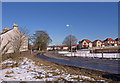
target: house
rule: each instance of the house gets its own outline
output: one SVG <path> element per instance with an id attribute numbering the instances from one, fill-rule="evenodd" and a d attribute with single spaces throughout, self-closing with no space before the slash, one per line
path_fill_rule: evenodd
<path id="1" fill-rule="evenodd" d="M 73 50 L 74 49 L 77 49 L 79 44 L 76 44 L 72 45 Z"/>
<path id="2" fill-rule="evenodd" d="M 61 50 L 63 48 L 60 46 L 48 46 L 47 49 L 48 51 L 57 50 Z"/>
<path id="3" fill-rule="evenodd" d="M 105 46 L 104 42 L 103 42 L 101 47 L 105 47 Z"/>
<path id="4" fill-rule="evenodd" d="M 60 47 L 62 47 L 62 50 L 68 50 L 68 46 L 64 45 Z"/>
<path id="5" fill-rule="evenodd" d="M 91 41 L 87 39 L 83 39 L 82 41 L 79 41 L 79 47 L 82 48 L 89 48 L 90 47 L 91 49 L 92 45 L 92 42 Z"/>
<path id="6" fill-rule="evenodd" d="M 0 41 L 1 47 L 0 45 L 0 50 L 2 54 L 7 53 L 12 53 L 17 51 L 21 52 L 22 51 L 27 51 L 28 49 L 28 37 L 25 36 L 22 32 L 18 30 L 18 24 L 14 24 L 13 27 L 13 29 L 10 29 L 6 27 L 2 30 L 4 31 L 0 34 Z"/>
<path id="7" fill-rule="evenodd" d="M 120 38 L 116 38 L 115 40 L 118 46 L 120 46 Z"/>
<path id="8" fill-rule="evenodd" d="M 56 50 L 61 50 L 62 47 L 60 46 L 53 46 L 53 49 Z"/>
<path id="9" fill-rule="evenodd" d="M 108 38 L 105 40 L 104 41 L 105 46 L 117 46 L 117 42 L 114 40 L 110 38 Z"/>
<path id="10" fill-rule="evenodd" d="M 99 40 L 95 40 L 94 42 L 93 40 L 93 47 L 103 47 L 104 44 L 103 41 Z"/>
<path id="11" fill-rule="evenodd" d="M 53 49 L 53 47 L 52 46 L 48 46 L 47 49 L 48 51 L 52 51 Z"/>

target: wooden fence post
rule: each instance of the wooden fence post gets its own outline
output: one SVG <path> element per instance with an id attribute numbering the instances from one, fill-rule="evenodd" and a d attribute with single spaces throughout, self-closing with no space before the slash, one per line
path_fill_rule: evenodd
<path id="1" fill-rule="evenodd" d="M 103 55 L 103 49 L 102 52 L 102 60 L 104 56 Z"/>

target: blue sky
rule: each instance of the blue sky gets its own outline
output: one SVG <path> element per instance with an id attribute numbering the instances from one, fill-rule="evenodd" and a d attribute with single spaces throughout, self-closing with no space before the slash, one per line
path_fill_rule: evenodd
<path id="1" fill-rule="evenodd" d="M 77 41 L 84 39 L 88 39 L 92 41 L 99 39 L 103 40 L 109 37 L 114 39 L 118 37 L 118 7 L 117 2 L 84 2 L 59 2 L 36 2 L 38 3 L 32 2 L 3 2 L 2 7 L 2 28 L 7 27 L 13 28 L 12 27 L 14 23 L 16 23 L 20 26 L 26 27 L 30 32 L 31 34 L 38 30 L 43 30 L 47 32 L 50 36 L 52 40 L 53 40 L 52 45 L 57 45 L 62 44 L 62 42 L 66 36 L 68 36 L 70 33 L 70 28 L 66 27 L 66 24 L 68 24 L 72 25 L 73 29 L 73 35 L 79 40 Z"/>

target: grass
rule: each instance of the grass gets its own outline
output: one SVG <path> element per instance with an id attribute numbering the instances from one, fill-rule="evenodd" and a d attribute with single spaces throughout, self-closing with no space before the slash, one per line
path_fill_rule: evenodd
<path id="1" fill-rule="evenodd" d="M 19 71 L 17 74 L 21 74 Z"/>
<path id="2" fill-rule="evenodd" d="M 49 78 L 50 76 L 49 75 L 45 75 L 44 79 L 45 78 Z"/>
<path id="3" fill-rule="evenodd" d="M 68 83 L 67 80 L 62 77 L 60 77 L 55 81 L 65 81 L 62 83 Z"/>
<path id="4" fill-rule="evenodd" d="M 0 68 L 1 69 L 12 68 L 22 66 L 20 65 L 16 63 L 17 64 L 13 64 L 9 66 L 6 64 L 2 65 L 2 68 Z"/>
<path id="5" fill-rule="evenodd" d="M 38 76 L 36 76 L 32 78 L 40 79 L 45 78 L 40 75 Z"/>
<path id="6" fill-rule="evenodd" d="M 56 72 L 48 72 L 46 73 L 50 73 L 54 76 L 61 75 Z"/>
<path id="7" fill-rule="evenodd" d="M 17 78 L 12 78 L 15 79 Z"/>
<path id="8" fill-rule="evenodd" d="M 30 74 L 37 75 L 36 73 L 32 73 Z"/>
<path id="9" fill-rule="evenodd" d="M 70 78 L 76 80 L 78 81 L 82 79 L 78 76 L 77 78 Z"/>
<path id="10" fill-rule="evenodd" d="M 5 77 L 14 77 L 10 75 L 9 75 L 5 75 Z"/>
<path id="11" fill-rule="evenodd" d="M 9 71 L 11 72 L 7 71 L 6 74 L 11 74 L 15 72 L 13 71 Z"/>

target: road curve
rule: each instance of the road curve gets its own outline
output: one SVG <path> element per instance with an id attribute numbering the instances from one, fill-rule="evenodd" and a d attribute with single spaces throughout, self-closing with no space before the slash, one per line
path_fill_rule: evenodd
<path id="1" fill-rule="evenodd" d="M 118 64 L 120 61 L 118 60 L 103 59 L 95 58 L 90 58 L 76 57 L 68 57 L 60 56 L 56 55 L 56 56 L 52 54 L 48 54 L 50 53 L 44 55 L 44 54 L 37 53 L 39 54 L 35 55 L 35 56 L 49 61 L 53 62 L 67 65 L 72 66 L 80 67 L 90 69 L 102 71 L 113 73 L 118 74 L 120 74 L 120 71 L 119 73 L 120 66 Z"/>

